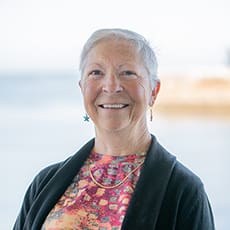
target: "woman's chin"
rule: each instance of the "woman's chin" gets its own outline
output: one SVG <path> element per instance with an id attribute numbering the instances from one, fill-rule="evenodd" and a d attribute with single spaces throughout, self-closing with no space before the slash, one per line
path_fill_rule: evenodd
<path id="1" fill-rule="evenodd" d="M 128 129 L 129 125 L 129 122 L 127 121 L 121 120 L 123 121 L 114 120 L 116 121 L 112 120 L 114 121 L 108 120 L 110 121 L 105 121 L 98 126 L 96 126 L 98 131 L 102 130 L 101 131 L 103 130 L 109 132 L 116 132 L 121 131 L 127 129 Z"/>

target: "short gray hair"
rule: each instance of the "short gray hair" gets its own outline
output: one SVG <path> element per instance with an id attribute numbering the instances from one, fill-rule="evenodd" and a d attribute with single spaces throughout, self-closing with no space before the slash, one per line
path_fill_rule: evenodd
<path id="1" fill-rule="evenodd" d="M 154 51 L 151 47 L 148 41 L 141 35 L 135 32 L 129 30 L 116 28 L 112 29 L 101 29 L 94 32 L 89 38 L 86 42 L 81 53 L 79 68 L 82 74 L 84 67 L 89 51 L 102 40 L 111 39 L 120 39 L 125 40 L 132 43 L 137 50 L 140 54 L 142 58 L 149 75 L 152 88 L 155 88 L 156 84 L 159 80 L 157 76 L 157 68 L 158 66 L 156 56 Z"/>

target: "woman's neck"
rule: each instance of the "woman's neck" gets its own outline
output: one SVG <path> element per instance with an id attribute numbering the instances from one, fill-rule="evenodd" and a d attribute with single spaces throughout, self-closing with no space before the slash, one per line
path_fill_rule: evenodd
<path id="1" fill-rule="evenodd" d="M 151 136 L 147 128 L 141 131 L 138 132 L 134 130 L 127 132 L 123 130 L 124 131 L 109 131 L 111 132 L 104 131 L 100 131 L 96 130 L 96 134 L 94 150 L 96 152 L 107 155 L 128 155 L 140 152 L 146 152 L 148 149 L 151 142 Z"/>

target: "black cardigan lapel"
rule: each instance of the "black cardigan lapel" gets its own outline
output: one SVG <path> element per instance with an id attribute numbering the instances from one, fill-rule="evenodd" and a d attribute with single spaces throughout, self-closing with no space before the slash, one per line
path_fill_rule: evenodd
<path id="1" fill-rule="evenodd" d="M 47 184 L 42 190 L 37 197 L 33 204 L 25 222 L 25 229 L 31 230 L 33 229 L 35 230 L 40 229 L 46 217 L 50 211 L 54 206 L 59 199 L 64 193 L 67 188 L 71 183 L 74 177 L 78 172 L 86 159 L 89 155 L 94 145 L 94 138 L 85 145 L 74 155 L 67 160 L 63 165 L 53 176 Z"/>
<path id="2" fill-rule="evenodd" d="M 139 180 L 137 184 L 132 198 L 125 217 L 122 227 L 123 230 L 138 230 L 142 229 L 146 230 L 151 229 L 151 230 L 155 229 L 160 210 L 161 204 L 164 198 L 164 195 L 166 191 L 168 182 L 175 164 L 176 158 L 168 153 L 156 140 L 154 136 L 152 136 L 152 142 L 148 151 L 145 162 L 142 169 Z"/>

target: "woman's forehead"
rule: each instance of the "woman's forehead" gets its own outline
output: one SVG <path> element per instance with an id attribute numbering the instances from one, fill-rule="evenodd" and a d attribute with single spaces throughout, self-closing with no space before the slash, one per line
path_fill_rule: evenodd
<path id="1" fill-rule="evenodd" d="M 123 39 L 124 40 L 119 39 L 113 40 L 109 39 L 111 40 L 104 40 L 99 42 L 91 48 L 89 52 L 88 51 L 87 59 L 94 59 L 107 58 L 105 59 L 114 58 L 119 58 L 127 62 L 131 62 L 138 59 L 140 61 L 141 56 L 137 49 L 134 45 Z"/>

